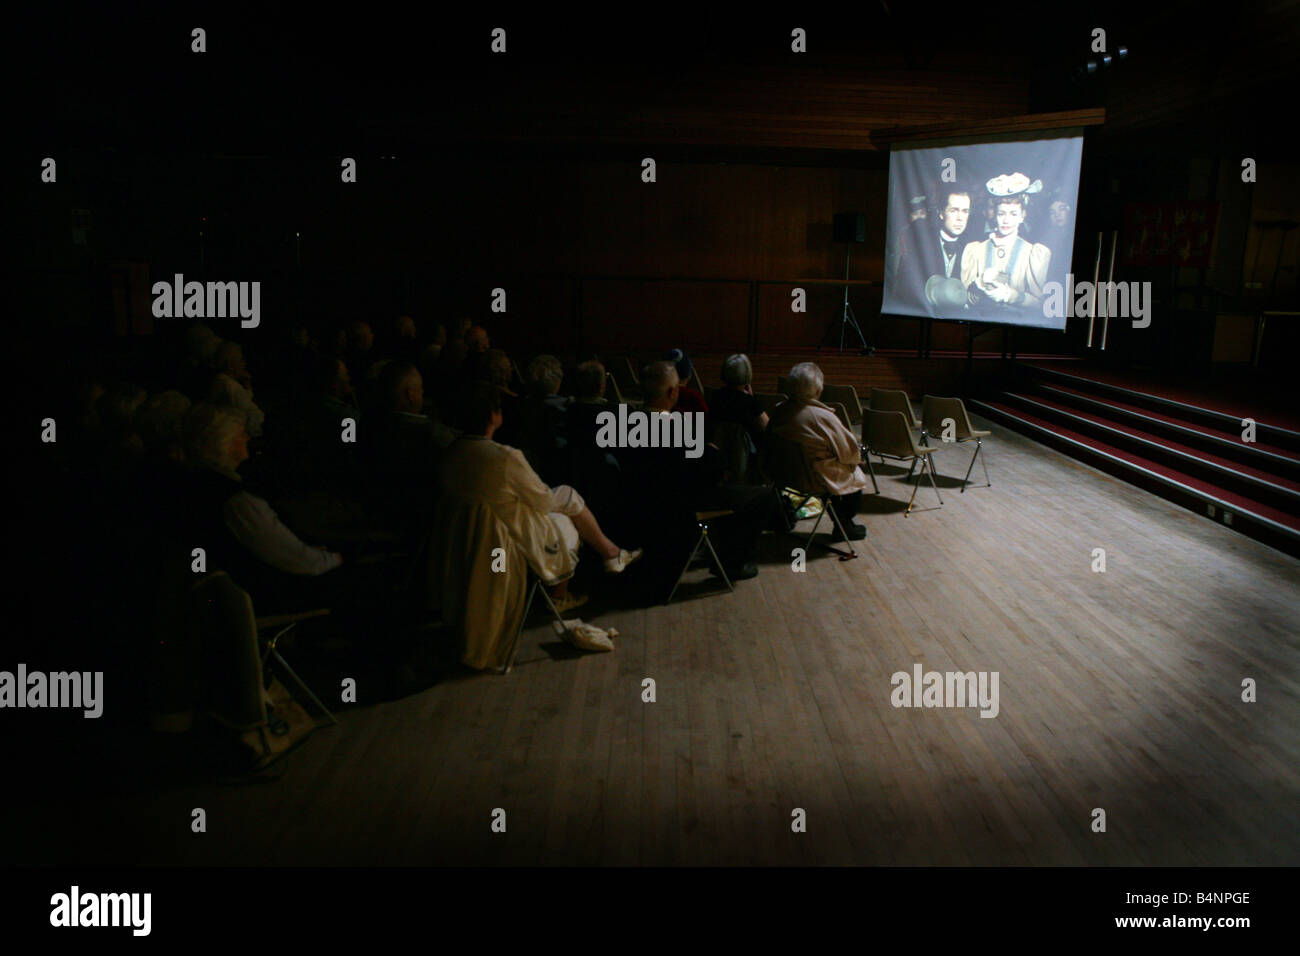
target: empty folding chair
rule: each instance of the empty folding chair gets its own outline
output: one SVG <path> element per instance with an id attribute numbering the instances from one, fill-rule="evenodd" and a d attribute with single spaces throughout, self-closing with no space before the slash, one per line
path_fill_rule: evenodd
<path id="1" fill-rule="evenodd" d="M 910 399 L 905 391 L 873 388 L 871 392 L 871 409 L 881 411 L 897 411 L 903 413 L 910 428 L 919 431 L 922 427 L 921 422 L 916 419 Z M 910 477 L 915 466 L 914 459 L 908 473 Z M 866 441 L 865 424 L 863 430 L 864 444 Z M 931 471 L 935 467 L 932 459 L 930 463 Z"/>
<path id="2" fill-rule="evenodd" d="M 821 401 L 833 407 L 837 404 L 843 405 L 846 411 L 850 430 L 858 431 L 862 420 L 862 407 L 855 389 L 851 386 L 824 385 Z"/>
<path id="3" fill-rule="evenodd" d="M 909 398 L 906 391 L 872 388 L 870 398 L 870 406 L 872 410 L 883 411 L 896 411 L 904 414 L 909 427 L 915 430 L 920 430 L 921 424 L 916 418 Z"/>
<path id="4" fill-rule="evenodd" d="M 965 490 L 974 464 L 982 449 L 982 438 L 991 436 L 991 431 L 977 430 L 972 427 L 963 402 L 960 398 L 945 398 L 926 395 L 923 399 L 922 419 L 923 425 L 922 442 L 926 443 L 937 438 L 941 443 L 948 440 L 947 435 L 952 434 L 951 440 L 957 443 L 975 441 L 976 447 L 962 484 L 961 493 Z M 986 478 L 986 487 L 991 487 L 985 459 L 980 459 Z M 930 465 L 933 471 L 933 459 Z"/>
<path id="5" fill-rule="evenodd" d="M 876 480 L 869 455 L 874 454 L 882 459 L 910 460 L 913 470 L 920 459 L 922 472 L 917 473 L 905 515 L 910 514 L 922 476 L 928 473 L 941 507 L 943 502 L 933 475 L 933 469 L 928 456 L 936 449 L 927 445 L 918 445 L 906 418 L 901 411 L 879 411 L 873 408 L 864 412 L 864 435 L 868 455 L 866 459 L 874 486 Z"/>

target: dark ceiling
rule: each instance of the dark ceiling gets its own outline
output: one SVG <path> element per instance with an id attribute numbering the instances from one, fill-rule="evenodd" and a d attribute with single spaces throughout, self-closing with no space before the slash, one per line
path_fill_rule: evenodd
<path id="1" fill-rule="evenodd" d="M 1194 152 L 1279 148 L 1291 143 L 1300 3 L 1235 3 L 1206 20 L 1187 7 L 1136 4 L 1041 5 L 1009 28 L 986 17 L 942 17 L 920 4 L 876 0 L 843 17 L 759 14 L 733 19 L 648 5 L 610 5 L 605 18 L 566 13 L 499 16 L 427 6 L 418 17 L 317 6 L 308 13 L 275 12 L 234 18 L 223 12 L 145 14 L 117 6 L 88 15 L 39 13 L 13 31 L 20 72 L 32 81 L 15 105 L 38 150 L 77 147 L 174 154 L 438 153 L 512 150 L 521 155 L 556 153 L 597 157 L 646 145 L 701 159 L 844 161 L 880 149 L 879 132 L 887 128 L 1095 107 L 1108 110 L 1104 135 L 1117 144 L 1174 141 Z M 1130 56 L 1090 77 L 1081 75 L 1094 27 L 1105 28 L 1111 51 L 1123 43 Z M 208 53 L 191 54 L 189 32 L 196 24 L 208 30 Z M 489 31 L 497 25 L 507 28 L 507 55 L 489 52 Z M 790 29 L 807 29 L 808 54 L 790 52 Z"/>

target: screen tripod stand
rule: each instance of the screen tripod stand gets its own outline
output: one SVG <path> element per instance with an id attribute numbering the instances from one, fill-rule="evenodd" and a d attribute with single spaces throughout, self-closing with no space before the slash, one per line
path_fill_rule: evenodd
<path id="1" fill-rule="evenodd" d="M 849 299 L 849 286 L 851 245 L 846 251 L 845 285 L 842 307 L 839 313 L 830 321 L 818 347 L 819 352 L 833 337 L 838 327 L 839 335 L 839 351 L 843 353 L 845 346 L 845 338 L 850 329 L 858 338 L 861 346 L 860 354 L 869 356 L 875 354 L 874 346 L 869 345 L 852 309 Z"/>

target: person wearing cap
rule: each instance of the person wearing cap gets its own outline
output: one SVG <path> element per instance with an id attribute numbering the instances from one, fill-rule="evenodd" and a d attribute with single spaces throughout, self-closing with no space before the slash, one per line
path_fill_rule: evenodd
<path id="1" fill-rule="evenodd" d="M 1019 235 L 1028 208 L 1028 195 L 1042 190 L 1041 180 L 1030 182 L 1024 174 L 1019 172 L 990 179 L 986 185 L 994 217 L 994 231 L 984 240 L 968 244 L 962 252 L 960 279 L 967 290 L 970 304 L 985 311 L 1029 310 L 1040 307 L 1049 277 L 1051 250 L 1043 243 L 1032 243 Z"/>
<path id="2" fill-rule="evenodd" d="M 666 352 L 663 360 L 672 364 L 677 371 L 679 382 L 679 392 L 677 402 L 672 410 L 685 413 L 698 412 L 708 414 L 709 407 L 703 395 L 697 390 L 687 384 L 691 378 L 692 366 L 689 357 L 684 350 L 678 348 Z"/>

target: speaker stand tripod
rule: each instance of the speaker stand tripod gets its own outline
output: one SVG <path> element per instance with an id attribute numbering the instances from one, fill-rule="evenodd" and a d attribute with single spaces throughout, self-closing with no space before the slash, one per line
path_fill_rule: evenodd
<path id="1" fill-rule="evenodd" d="M 860 354 L 869 356 L 875 354 L 875 348 L 868 344 L 849 301 L 849 284 L 851 246 L 846 251 L 846 262 L 844 294 L 842 308 L 837 316 L 831 319 L 818 347 L 818 352 L 832 339 L 837 328 L 839 332 L 839 351 L 844 352 L 846 334 L 850 328 L 856 334 L 861 345 Z"/>

